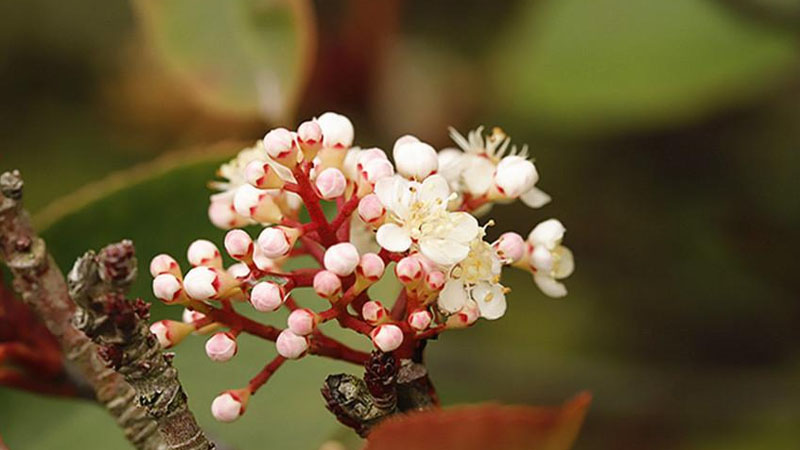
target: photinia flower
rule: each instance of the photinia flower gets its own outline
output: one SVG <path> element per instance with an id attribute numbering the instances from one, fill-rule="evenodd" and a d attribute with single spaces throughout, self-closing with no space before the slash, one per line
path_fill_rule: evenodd
<path id="1" fill-rule="evenodd" d="M 533 278 L 538 287 L 547 295 L 551 297 L 564 297 L 567 293 L 566 287 L 559 280 L 567 277 L 574 271 L 574 261 L 572 253 L 569 249 L 561 244 L 564 234 L 566 230 L 561 222 L 556 219 L 549 219 L 537 225 L 530 233 L 527 241 L 532 247 L 529 259 L 529 264 L 534 270 Z"/>
<path id="2" fill-rule="evenodd" d="M 465 212 L 447 212 L 447 205 L 450 195 L 447 181 L 441 175 L 431 175 L 421 183 L 407 180 L 399 176 L 381 179 L 376 185 L 375 192 L 389 213 L 387 220 L 378 230 L 376 238 L 381 247 L 391 252 L 403 252 L 413 247 L 418 249 L 425 256 L 439 265 L 452 265 L 462 260 L 469 253 L 469 244 L 479 232 L 477 220 L 471 215 Z"/>

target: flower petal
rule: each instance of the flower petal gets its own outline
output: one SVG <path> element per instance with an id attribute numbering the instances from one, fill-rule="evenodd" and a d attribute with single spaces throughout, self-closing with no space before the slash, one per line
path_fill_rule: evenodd
<path id="1" fill-rule="evenodd" d="M 566 230 L 562 223 L 556 219 L 549 219 L 538 224 L 531 232 L 528 237 L 528 241 L 535 246 L 543 246 L 552 251 L 562 240 Z"/>
<path id="2" fill-rule="evenodd" d="M 567 290 L 564 284 L 545 274 L 536 273 L 533 275 L 534 281 L 543 293 L 549 297 L 560 298 L 567 295 Z"/>
<path id="3" fill-rule="evenodd" d="M 575 265 L 573 255 L 570 249 L 563 246 L 559 246 L 552 252 L 559 258 L 555 268 L 555 278 L 560 279 L 570 276 L 574 270 Z"/>
<path id="4" fill-rule="evenodd" d="M 477 219 L 469 213 L 463 212 L 449 213 L 449 218 L 452 223 L 452 228 L 446 231 L 446 238 L 462 243 L 467 243 L 473 240 L 478 235 L 480 228 Z"/>
<path id="5" fill-rule="evenodd" d="M 376 183 L 374 191 L 383 205 L 388 209 L 393 210 L 395 204 L 398 200 L 404 187 L 402 177 L 396 176 L 381 178 Z"/>
<path id="6" fill-rule="evenodd" d="M 541 246 L 536 246 L 530 256 L 530 264 L 539 271 L 548 274 L 550 274 L 553 269 L 554 263 L 554 258 L 552 252 L 545 247 L 540 245 Z"/>
<path id="7" fill-rule="evenodd" d="M 442 291 L 439 293 L 438 302 L 439 307 L 444 311 L 448 313 L 456 313 L 463 309 L 469 298 L 462 280 L 450 279 L 445 285 Z"/>
<path id="8" fill-rule="evenodd" d="M 493 182 L 493 175 L 495 166 L 491 161 L 486 158 L 475 156 L 469 156 L 468 163 L 463 173 L 463 180 L 466 188 L 469 193 L 475 196 L 481 196 L 487 193 L 491 187 Z"/>
<path id="9" fill-rule="evenodd" d="M 522 202 L 526 205 L 532 208 L 539 208 L 547 204 L 551 201 L 551 196 L 534 186 L 531 189 L 524 193 L 519 197 Z"/>
<path id="10" fill-rule="evenodd" d="M 450 239 L 431 237 L 425 237 L 419 241 L 420 250 L 423 254 L 437 264 L 445 266 L 451 266 L 463 260 L 469 254 L 469 246 Z"/>
<path id="11" fill-rule="evenodd" d="M 476 285 L 472 290 L 472 297 L 477 304 L 481 313 L 481 316 L 489 320 L 494 320 L 502 317 L 505 313 L 507 306 L 505 295 L 502 286 L 498 284 L 492 284 L 483 282 Z"/>
<path id="12" fill-rule="evenodd" d="M 441 175 L 435 174 L 426 178 L 421 185 L 418 197 L 419 200 L 427 204 L 434 206 L 446 207 L 447 201 L 450 193 L 449 186 L 446 179 Z"/>
<path id="13" fill-rule="evenodd" d="M 411 239 L 407 230 L 395 224 L 384 224 L 378 229 L 376 237 L 378 244 L 386 250 L 394 252 L 402 252 L 409 249 L 411 243 Z"/>

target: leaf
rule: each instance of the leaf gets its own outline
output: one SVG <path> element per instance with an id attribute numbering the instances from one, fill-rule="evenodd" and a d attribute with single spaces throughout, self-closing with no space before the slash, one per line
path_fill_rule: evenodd
<path id="1" fill-rule="evenodd" d="M 206 106 L 234 115 L 260 117 L 269 121 L 282 121 L 292 116 L 308 79 L 315 49 L 314 19 L 309 0 L 135 0 L 136 12 L 143 32 L 155 55 L 178 80 Z"/>
<path id="2" fill-rule="evenodd" d="M 554 133 L 607 134 L 688 121 L 749 101 L 788 78 L 797 61 L 798 52 L 790 33 L 763 27 L 758 21 L 747 21 L 719 4 L 703 0 L 593 0 L 561 0 L 542 2 L 527 1 L 517 23 L 508 25 L 508 32 L 496 54 L 494 86 L 503 106 L 509 106 L 513 114 L 525 118 L 526 123 Z"/>
<path id="3" fill-rule="evenodd" d="M 376 427 L 369 436 L 365 450 L 446 450 L 450 449 L 467 450 L 484 450 L 490 448 L 509 450 L 565 450 L 571 447 L 576 438 L 591 400 L 591 395 L 585 392 L 578 395 L 559 408 L 496 405 L 492 404 L 465 406 L 449 409 L 428 411 L 390 418 Z"/>

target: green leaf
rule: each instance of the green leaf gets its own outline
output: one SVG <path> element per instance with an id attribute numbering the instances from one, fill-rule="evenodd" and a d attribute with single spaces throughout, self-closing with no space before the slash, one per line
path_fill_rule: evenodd
<path id="1" fill-rule="evenodd" d="M 292 116 L 309 75 L 315 46 L 314 23 L 313 14 L 308 0 L 135 0 L 136 11 L 147 42 L 159 60 L 205 105 L 225 113 L 242 116 L 257 116 L 270 121 L 281 121 Z"/>
<path id="2" fill-rule="evenodd" d="M 552 0 L 545 2 L 527 2 L 516 23 L 507 24 L 508 32 L 496 54 L 494 86 L 502 104 L 531 125 L 554 133 L 587 134 L 614 133 L 689 121 L 752 99 L 784 79 L 796 64 L 798 55 L 792 36 L 788 33 L 766 28 L 759 21 L 749 21 L 718 4 L 704 0 L 592 0 Z"/>

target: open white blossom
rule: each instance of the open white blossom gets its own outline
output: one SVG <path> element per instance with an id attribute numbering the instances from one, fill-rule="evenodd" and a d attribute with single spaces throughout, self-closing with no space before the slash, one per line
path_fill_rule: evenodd
<path id="1" fill-rule="evenodd" d="M 502 317 L 506 310 L 506 288 L 499 283 L 503 261 L 493 246 L 482 240 L 482 233 L 479 237 L 472 241 L 469 252 L 466 258 L 451 268 L 444 289 L 439 293 L 438 305 L 441 310 L 450 314 L 460 312 L 474 301 L 480 311 L 481 316 L 487 319 L 492 320 Z"/>
<path id="2" fill-rule="evenodd" d="M 528 243 L 533 247 L 529 257 L 529 264 L 534 270 L 533 278 L 539 288 L 548 296 L 557 298 L 565 296 L 567 292 L 566 287 L 559 280 L 567 277 L 574 271 L 574 261 L 572 253 L 569 249 L 561 244 L 564 234 L 566 230 L 561 222 L 556 219 L 549 219 L 537 225 L 528 236 Z"/>
<path id="3" fill-rule="evenodd" d="M 389 213 L 386 223 L 379 228 L 377 234 L 377 241 L 384 249 L 394 252 L 403 252 L 413 247 L 418 249 L 422 254 L 438 264 L 448 266 L 457 263 L 466 257 L 470 249 L 469 244 L 479 232 L 478 222 L 473 216 L 465 212 L 447 212 L 447 206 L 450 194 L 447 181 L 440 174 L 427 177 L 422 183 L 407 180 L 399 176 L 384 178 L 377 182 L 375 192 Z"/>
<path id="4" fill-rule="evenodd" d="M 464 152 L 459 162 L 450 161 L 451 165 L 459 168 L 460 172 L 451 171 L 446 175 L 451 183 L 459 183 L 462 190 L 476 197 L 492 194 L 493 182 L 497 168 L 503 169 L 510 168 L 512 161 L 517 168 L 521 159 L 527 161 L 528 155 L 528 149 L 527 144 L 520 149 L 511 145 L 511 139 L 499 128 L 494 128 L 491 135 L 483 137 L 483 126 L 469 132 L 466 138 L 456 130 L 450 127 L 450 135 L 453 140 Z M 551 199 L 549 195 L 534 186 L 539 177 L 534 167 L 532 171 L 528 168 L 522 171 L 525 175 L 526 180 L 521 180 L 515 176 L 503 176 L 503 181 L 514 183 L 521 182 L 525 185 L 520 192 L 510 192 L 509 198 L 518 198 L 529 207 L 538 208 L 548 203 Z M 516 169 L 509 174 L 517 174 Z M 447 157 L 453 159 L 452 154 Z"/>

